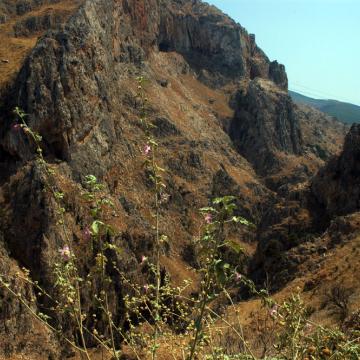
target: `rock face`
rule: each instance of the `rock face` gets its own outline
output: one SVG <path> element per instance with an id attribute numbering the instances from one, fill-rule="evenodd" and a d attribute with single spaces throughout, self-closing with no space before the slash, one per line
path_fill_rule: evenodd
<path id="1" fill-rule="evenodd" d="M 314 155 L 323 161 L 328 161 L 332 155 L 341 151 L 343 139 L 350 129 L 347 125 L 341 123 L 335 119 L 311 107 L 297 104 L 295 107 L 295 111 L 299 121 L 303 140 L 303 146 L 305 153 Z"/>
<path id="2" fill-rule="evenodd" d="M 197 209 L 206 205 L 213 196 L 233 195 L 237 197 L 238 212 L 259 226 L 258 269 L 263 266 L 268 243 L 275 236 L 281 237 L 282 254 L 293 247 L 287 240 L 288 235 L 310 228 L 302 188 L 311 175 L 315 173 L 327 158 L 339 150 L 344 128 L 322 126 L 327 122 L 319 115 L 317 124 L 311 123 L 311 113 L 294 106 L 287 94 L 287 76 L 283 65 L 270 61 L 256 45 L 255 37 L 215 8 L 197 0 L 87 0 L 63 23 L 43 34 L 21 68 L 4 102 L 6 106 L 0 116 L 0 229 L 1 264 L 15 264 L 10 277 L 22 266 L 28 268 L 33 279 L 39 280 L 48 291 L 53 291 L 53 263 L 59 255 L 59 248 L 70 242 L 82 261 L 80 269 L 85 275 L 94 267 L 94 254 L 84 239 L 83 232 L 90 224 L 89 209 L 81 195 L 85 190 L 83 180 L 85 175 L 94 174 L 105 184 L 105 192 L 115 205 L 106 219 L 117 231 L 110 241 L 125 250 L 122 255 L 111 254 L 113 261 L 134 278 L 142 279 L 139 270 L 140 255 L 151 255 L 153 245 L 151 209 L 153 196 L 143 167 L 144 158 L 141 153 L 146 139 L 139 125 L 141 113 L 136 78 L 141 75 L 149 80 L 145 89 L 148 102 L 146 110 L 149 118 L 157 127 L 151 131 L 159 144 L 159 165 L 170 170 L 164 177 L 168 198 L 160 218 L 160 229 L 172 239 L 163 259 L 163 266 L 174 282 L 180 283 L 182 274 L 188 274 L 189 262 L 184 255 L 202 222 Z M 46 192 L 43 175 L 34 159 L 34 148 L 30 137 L 15 125 L 18 120 L 11 114 L 14 106 L 20 106 L 27 114 L 26 120 L 30 127 L 41 134 L 44 155 L 56 174 L 54 186 L 65 194 L 64 201 L 66 230 L 58 224 L 56 204 Z M 34 345 L 12 348 L 6 354 L 31 352 L 40 356 L 48 351 L 53 353 L 55 358 L 63 358 L 58 349 L 59 344 L 45 330 L 29 323 L 29 328 L 22 327 L 16 320 L 26 317 L 24 309 L 14 303 L 14 309 L 1 314 L 3 322 L 16 324 L 12 334 L 22 336 L 27 332 L 34 337 Z M 128 290 L 121 280 L 109 271 L 113 284 L 109 294 L 114 321 L 122 327 L 122 294 Z M 34 16 L 29 13 L 41 3 L 36 0 L 11 2 L 0 0 L 7 16 Z M 19 37 L 53 26 L 45 19 L 19 21 Z M 254 233 L 235 230 L 233 236 L 240 241 L 245 238 L 254 248 Z M 64 0 L 43 2 L 66 10 L 70 2 Z M 317 149 L 315 131 L 321 131 L 323 142 Z M 7 327 L 0 327 L 0 338 L 11 342 L 6 336 Z M 34 299 L 32 306 L 42 309 L 41 299 Z M 32 293 L 24 284 L 19 283 L 20 291 Z M 84 302 L 85 309 L 91 309 L 91 300 Z M 0 298 L 8 298 L 6 292 L 0 289 Z"/>
<path id="3" fill-rule="evenodd" d="M 1 358 L 11 358 L 12 355 L 21 353 L 27 358 L 37 357 L 43 359 L 56 356 L 60 352 L 57 342 L 49 331 L 43 327 L 28 313 L 23 304 L 12 295 L 1 289 L 0 292 L 0 335 L 0 345 L 1 349 L 0 354 Z M 1 274 L 7 274 L 8 278 L 11 279 L 10 283 L 13 290 L 20 294 L 31 303 L 31 299 L 36 297 L 33 288 L 18 276 L 26 276 L 15 261 L 9 257 L 4 248 L 3 242 L 0 237 L 0 270 Z M 32 303 L 33 310 L 36 310 L 36 304 Z"/>
<path id="4" fill-rule="evenodd" d="M 314 109 L 304 106 L 299 106 L 293 103 L 287 92 L 268 79 L 258 78 L 252 80 L 243 80 L 237 85 L 238 89 L 233 96 L 231 104 L 235 111 L 234 117 L 230 120 L 227 130 L 238 152 L 250 162 L 258 174 L 264 177 L 267 184 L 273 190 L 283 189 L 290 184 L 303 182 L 316 173 L 320 166 L 333 154 L 341 149 L 341 140 L 346 133 L 348 127 Z"/>
<path id="5" fill-rule="evenodd" d="M 232 79 L 242 77 L 254 78 L 256 77 L 269 78 L 282 88 L 287 90 L 287 78 L 284 66 L 275 62 L 270 62 L 266 55 L 256 45 L 254 35 L 249 35 L 246 30 L 214 7 L 210 7 L 200 1 L 193 1 L 191 5 L 188 0 L 183 0 L 170 3 L 169 12 L 162 12 L 160 23 L 158 44 L 160 51 L 175 51 L 183 55 L 192 67 L 200 71 L 203 79 L 209 83 L 220 85 Z"/>
<path id="6" fill-rule="evenodd" d="M 278 171 L 283 165 L 278 160 L 277 153 L 282 152 L 286 154 L 300 155 L 303 151 L 300 124 L 296 116 L 295 109 L 291 99 L 286 92 L 273 84 L 272 82 L 258 78 L 245 84 L 237 93 L 235 99 L 235 116 L 231 123 L 229 130 L 229 134 L 238 150 L 246 159 L 252 163 L 257 171 L 263 175 L 274 169 Z"/>
<path id="7" fill-rule="evenodd" d="M 167 2 L 161 10 L 155 0 L 143 2 L 125 1 L 120 5 L 108 0 L 104 1 L 87 2 L 74 17 L 65 30 L 46 35 L 36 47 L 22 70 L 19 79 L 18 97 L 16 101 L 30 116 L 30 125 L 43 134 L 51 153 L 63 160 L 71 160 L 74 164 L 79 162 L 80 153 L 86 152 L 90 168 L 97 165 L 93 163 L 99 159 L 99 153 L 108 154 L 116 140 L 114 120 L 109 122 L 108 118 L 115 118 L 116 103 L 121 96 L 119 85 L 123 79 L 124 72 L 130 71 L 133 66 L 141 66 L 147 53 L 157 47 L 162 51 L 175 51 L 183 55 L 185 59 L 204 81 L 214 78 L 219 86 L 230 79 L 253 76 L 278 79 L 281 86 L 286 87 L 285 81 L 286 75 L 283 67 L 277 64 L 270 65 L 269 60 L 256 46 L 252 37 L 241 27 L 215 9 L 199 1 Z M 83 139 L 87 138 L 94 127 L 101 128 L 101 137 L 91 144 L 84 144 Z M 10 153 L 19 152 L 19 157 L 26 158 L 26 154 L 10 146 Z M 84 99 L 80 105 L 76 99 L 80 98 Z"/>
<path id="8" fill-rule="evenodd" d="M 346 215 L 360 210 L 360 124 L 354 124 L 346 136 L 343 150 L 340 156 L 332 158 L 324 169 L 320 170 L 316 177 L 312 180 L 311 189 L 311 195 L 325 218 L 330 219 L 338 215 Z"/>

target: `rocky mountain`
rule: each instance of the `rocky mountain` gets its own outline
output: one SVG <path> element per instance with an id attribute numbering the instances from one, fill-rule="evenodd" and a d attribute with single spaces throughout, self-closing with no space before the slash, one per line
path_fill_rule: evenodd
<path id="1" fill-rule="evenodd" d="M 335 117 L 341 121 L 349 124 L 356 123 L 360 123 L 360 106 L 356 105 L 335 100 L 329 100 L 315 99 L 289 90 L 289 94 L 296 103 L 311 106 L 331 116 Z"/>
<path id="2" fill-rule="evenodd" d="M 161 258 L 162 267 L 176 285 L 186 278 L 193 278 L 191 243 L 202 221 L 197 210 L 216 196 L 235 195 L 239 213 L 257 225 L 257 231 L 233 230 L 232 238 L 247 249 L 250 259 L 244 271 L 260 285 L 270 275 L 274 290 L 283 288 L 301 272 L 301 249 L 313 246 L 315 253 L 324 241 L 318 231 L 333 233 L 333 218 L 358 211 L 358 127 L 353 127 L 347 136 L 343 151 L 339 157 L 347 127 L 318 111 L 294 104 L 287 92 L 287 77 L 284 66 L 270 60 L 256 44 L 255 37 L 217 9 L 199 0 L 156 0 L 12 1 L 0 0 L 0 86 L 1 90 L 0 135 L 0 270 L 20 293 L 35 300 L 32 306 L 47 311 L 47 304 L 24 279 L 23 266 L 30 271 L 31 278 L 53 293 L 53 264 L 60 248 L 70 241 L 77 255 L 81 257 L 81 272 L 85 274 L 94 267 L 94 255 L 84 235 L 90 221 L 88 205 L 80 195 L 86 188 L 84 177 L 92 173 L 106 185 L 104 190 L 115 206 L 105 218 L 116 230 L 110 241 L 123 250 L 121 254 L 112 254 L 114 262 L 132 277 L 141 279 L 141 256 L 150 254 L 154 244 L 151 213 L 152 195 L 143 166 L 144 133 L 139 125 L 141 110 L 137 93 L 137 76 L 146 77 L 147 115 L 157 127 L 152 130 L 159 145 L 158 156 L 160 165 L 167 170 L 165 177 L 167 200 L 159 221 L 161 230 L 171 239 L 167 250 Z M 0 353 L 4 356 L 18 356 L 59 359 L 66 355 L 52 333 L 31 318 L 21 302 L 0 288 Z M 20 130 L 12 111 L 16 105 L 25 110 L 27 124 L 41 135 L 44 156 L 55 174 L 53 186 L 64 194 L 66 228 L 59 226 L 55 201 L 44 191 L 46 184 L 40 165 L 34 158 L 35 150 L 28 134 Z M 120 277 L 111 273 L 112 284 L 109 292 L 111 311 L 117 325 L 123 327 L 123 297 L 127 290 Z M 84 302 L 85 309 L 91 309 L 91 298 Z M 309 260 L 311 251 L 303 254 Z"/>

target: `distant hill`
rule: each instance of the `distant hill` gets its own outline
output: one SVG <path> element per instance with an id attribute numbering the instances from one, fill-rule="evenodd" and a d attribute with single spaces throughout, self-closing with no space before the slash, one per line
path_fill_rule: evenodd
<path id="1" fill-rule="evenodd" d="M 295 92 L 289 90 L 289 94 L 295 102 L 311 106 L 316 108 L 325 113 L 335 117 L 339 120 L 345 123 L 360 123 L 360 106 L 335 100 L 327 100 L 317 99 L 311 98 Z"/>

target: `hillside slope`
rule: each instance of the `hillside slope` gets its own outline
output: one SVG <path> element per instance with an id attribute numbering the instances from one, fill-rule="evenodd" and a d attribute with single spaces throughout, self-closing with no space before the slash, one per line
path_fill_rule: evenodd
<path id="1" fill-rule="evenodd" d="M 313 107 L 329 115 L 334 117 L 343 122 L 349 124 L 356 123 L 360 123 L 360 106 L 356 105 L 335 100 L 330 100 L 314 99 L 292 91 L 289 91 L 289 94 L 296 103 L 308 105 Z"/>

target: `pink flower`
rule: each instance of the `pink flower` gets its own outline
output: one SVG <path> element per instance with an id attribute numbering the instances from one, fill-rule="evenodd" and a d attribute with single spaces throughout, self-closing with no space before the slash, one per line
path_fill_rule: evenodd
<path id="1" fill-rule="evenodd" d="M 241 274 L 237 272 L 235 272 L 235 278 L 236 282 L 239 282 L 242 278 L 242 274 Z"/>
<path id="2" fill-rule="evenodd" d="M 63 259 L 63 260 L 68 261 L 70 258 L 71 254 L 69 246 L 65 245 L 62 249 L 59 249 L 59 252 Z"/>
<path id="3" fill-rule="evenodd" d="M 86 227 L 83 231 L 84 240 L 89 241 L 91 237 L 91 233 L 89 227 Z"/>
<path id="4" fill-rule="evenodd" d="M 147 260 L 148 258 L 147 257 L 143 255 L 141 258 L 141 264 L 144 264 Z"/>
<path id="5" fill-rule="evenodd" d="M 146 283 L 143 287 L 146 293 L 149 289 L 149 285 L 147 284 Z"/>
<path id="6" fill-rule="evenodd" d="M 14 124 L 12 127 L 13 130 L 16 131 L 20 131 L 22 128 L 23 127 L 19 124 Z"/>
<path id="7" fill-rule="evenodd" d="M 274 304 L 272 308 L 270 309 L 269 314 L 272 318 L 275 318 L 278 314 L 278 308 L 279 308 L 277 304 Z"/>
<path id="8" fill-rule="evenodd" d="M 145 154 L 143 155 L 147 155 L 145 156 L 149 155 L 149 154 L 151 150 L 151 146 L 148 144 L 147 143 L 144 147 L 143 153 Z"/>
<path id="9" fill-rule="evenodd" d="M 212 215 L 209 213 L 205 215 L 205 221 L 207 224 L 211 224 L 212 220 Z"/>

